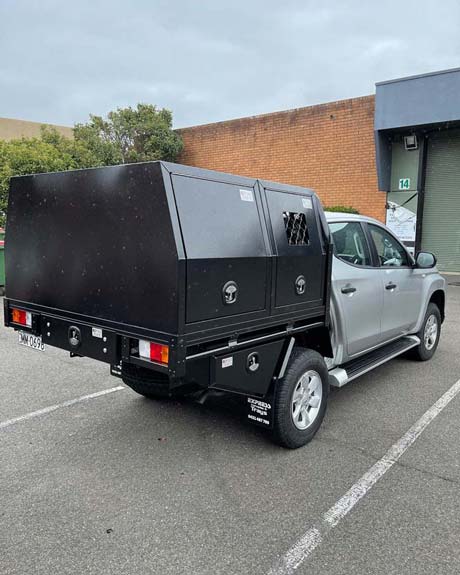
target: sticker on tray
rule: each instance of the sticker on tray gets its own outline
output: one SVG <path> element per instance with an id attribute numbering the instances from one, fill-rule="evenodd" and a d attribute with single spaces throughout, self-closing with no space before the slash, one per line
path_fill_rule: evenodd
<path id="1" fill-rule="evenodd" d="M 227 357 L 222 359 L 222 368 L 227 368 L 233 366 L 233 356 L 229 357 Z"/>
<path id="2" fill-rule="evenodd" d="M 98 338 L 102 339 L 103 335 L 103 332 L 101 328 L 93 327 L 92 328 L 92 336 Z"/>
<path id="3" fill-rule="evenodd" d="M 240 197 L 242 201 L 251 202 L 253 202 L 254 201 L 253 192 L 254 191 L 250 190 L 240 189 Z"/>

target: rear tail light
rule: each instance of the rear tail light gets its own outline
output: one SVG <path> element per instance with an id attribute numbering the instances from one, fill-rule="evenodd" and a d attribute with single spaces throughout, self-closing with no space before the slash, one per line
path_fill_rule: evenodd
<path id="1" fill-rule="evenodd" d="M 164 365 L 168 365 L 169 357 L 169 348 L 167 345 L 151 342 L 144 340 L 139 340 L 139 355 L 141 358 L 150 360 L 150 361 Z"/>
<path id="2" fill-rule="evenodd" d="M 31 313 L 26 311 L 13 308 L 12 311 L 12 322 L 18 324 L 28 327 L 32 327 L 32 315 Z"/>

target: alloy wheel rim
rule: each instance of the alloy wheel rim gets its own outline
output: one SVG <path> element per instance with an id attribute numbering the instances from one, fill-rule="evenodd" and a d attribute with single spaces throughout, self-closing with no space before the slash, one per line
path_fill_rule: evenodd
<path id="1" fill-rule="evenodd" d="M 322 399 L 322 383 L 320 375 L 315 370 L 309 370 L 300 377 L 293 391 L 291 402 L 291 414 L 293 422 L 296 428 L 300 430 L 304 430 L 311 426 L 318 416 L 321 407 Z"/>
<path id="2" fill-rule="evenodd" d="M 424 342 L 425 348 L 429 351 L 433 348 L 436 343 L 438 334 L 438 321 L 435 315 L 431 314 L 428 318 L 425 325 L 424 332 Z"/>

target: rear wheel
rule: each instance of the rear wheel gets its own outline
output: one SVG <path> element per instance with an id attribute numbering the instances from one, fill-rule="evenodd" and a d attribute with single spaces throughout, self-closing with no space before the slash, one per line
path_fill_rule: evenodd
<path id="1" fill-rule="evenodd" d="M 439 341 L 441 329 L 441 315 L 438 306 L 431 302 L 428 305 L 424 320 L 421 328 L 417 335 L 420 340 L 420 344 L 412 350 L 412 356 L 420 361 L 427 361 L 433 356 L 437 348 Z"/>
<path id="2" fill-rule="evenodd" d="M 274 410 L 274 438 L 276 442 L 284 447 L 294 449 L 302 446 L 311 441 L 321 425 L 325 414 L 329 392 L 328 371 L 322 356 L 315 351 L 303 348 L 295 348 L 292 354 L 284 377 L 278 381 L 275 393 Z"/>
<path id="3" fill-rule="evenodd" d="M 151 399 L 163 399 L 171 396 L 169 388 L 169 380 L 167 375 L 145 368 L 132 364 L 128 364 L 122 363 L 122 379 L 124 383 L 137 393 Z"/>

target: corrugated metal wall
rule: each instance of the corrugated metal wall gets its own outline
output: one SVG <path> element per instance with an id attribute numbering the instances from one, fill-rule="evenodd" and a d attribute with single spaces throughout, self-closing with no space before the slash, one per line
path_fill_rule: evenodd
<path id="1" fill-rule="evenodd" d="M 433 252 L 438 257 L 438 270 L 449 272 L 460 272 L 460 131 L 451 130 L 430 136 L 428 143 L 426 176 L 422 234 L 422 249 Z"/>

